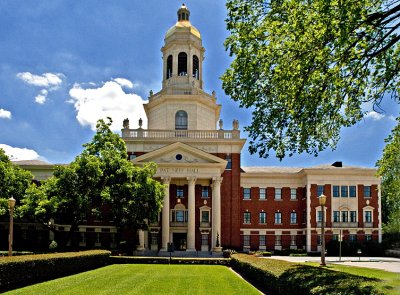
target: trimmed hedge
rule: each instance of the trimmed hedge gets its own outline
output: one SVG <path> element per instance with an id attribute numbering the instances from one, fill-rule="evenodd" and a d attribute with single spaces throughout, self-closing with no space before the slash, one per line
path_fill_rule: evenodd
<path id="1" fill-rule="evenodd" d="M 170 257 L 151 257 L 139 256 L 135 257 L 119 256 L 111 256 L 109 262 L 111 264 L 170 264 Z M 171 264 L 193 264 L 200 265 L 198 264 L 207 265 L 223 265 L 230 266 L 230 259 L 222 258 L 185 258 L 171 257 Z"/>
<path id="2" fill-rule="evenodd" d="M 73 274 L 101 267 L 108 264 L 109 259 L 111 252 L 103 250 L 93 250 L 89 251 L 50 254 L 28 255 L 13 257 L 4 257 L 0 258 L 0 292 L 11 289 L 17 288 L 31 284 Z"/>
<path id="3" fill-rule="evenodd" d="M 326 268 L 303 265 L 274 259 L 260 258 L 249 255 L 242 254 L 232 255 L 231 262 L 231 266 L 239 273 L 254 285 L 264 292 L 272 294 L 289 294 L 293 295 L 298 294 L 344 294 L 348 295 L 353 294 L 384 294 L 376 289 L 376 280 L 368 278 L 330 270 Z"/>

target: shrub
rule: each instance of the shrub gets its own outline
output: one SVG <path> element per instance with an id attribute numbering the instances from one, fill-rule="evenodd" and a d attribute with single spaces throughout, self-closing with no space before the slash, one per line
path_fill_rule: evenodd
<path id="1" fill-rule="evenodd" d="M 316 267 L 273 259 L 263 258 L 259 258 L 247 255 L 238 254 L 231 257 L 231 266 L 238 272 L 261 290 L 267 293 L 274 294 L 319 294 L 323 295 L 338 294 L 382 294 L 376 288 L 376 280 L 341 272 L 330 270 L 326 268 Z"/>
<path id="2" fill-rule="evenodd" d="M 4 257 L 0 259 L 0 291 L 4 291 L 10 289 L 27 285 L 38 282 L 56 278 L 100 267 L 107 264 L 110 255 L 110 251 L 98 250 L 90 251 L 49 254 L 29 255 L 10 257 Z"/>
<path id="3" fill-rule="evenodd" d="M 57 242 L 53 240 L 53 242 L 52 240 L 49 246 L 49 250 L 52 252 L 56 251 L 57 247 L 58 247 L 58 243 Z"/>
<path id="4" fill-rule="evenodd" d="M 116 256 L 112 256 L 110 259 L 110 264 L 170 264 L 168 263 L 175 264 L 193 264 L 216 265 L 230 265 L 230 259 L 220 258 L 190 258 L 172 257 L 170 261 L 170 257 L 150 257 L 142 256 L 138 257 Z"/>

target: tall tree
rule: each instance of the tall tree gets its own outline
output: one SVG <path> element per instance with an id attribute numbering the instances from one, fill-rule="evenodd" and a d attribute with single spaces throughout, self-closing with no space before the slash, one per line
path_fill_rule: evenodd
<path id="1" fill-rule="evenodd" d="M 34 176 L 28 171 L 24 170 L 13 164 L 5 153 L 3 149 L 0 148 L 0 216 L 8 212 L 8 205 L 7 200 L 12 197 L 17 200 L 18 203 L 24 197 L 25 191 L 29 186 Z"/>
<path id="2" fill-rule="evenodd" d="M 397 118 L 398 124 L 392 131 L 392 134 L 385 140 L 386 144 L 384 149 L 382 158 L 377 163 L 378 169 L 378 173 L 382 178 L 382 209 L 383 221 L 385 224 L 384 228 L 386 232 L 400 234 L 400 118 Z"/>
<path id="3" fill-rule="evenodd" d="M 98 121 L 96 133 L 91 142 L 84 145 L 84 150 L 69 166 L 57 166 L 52 177 L 47 180 L 39 187 L 33 186 L 28 191 L 20 210 L 21 214 L 25 216 L 32 216 L 54 231 L 54 225 L 49 223 L 50 219 L 70 225 L 70 231 L 66 241 L 62 244 L 66 244 L 78 227 L 85 219 L 96 218 L 113 219 L 117 225 L 132 228 L 141 228 L 146 226 L 145 220 L 154 220 L 161 208 L 163 195 L 163 186 L 152 178 L 156 171 L 154 164 L 141 168 L 135 167 L 129 162 L 124 141 L 110 130 L 111 119 L 106 123 L 102 120 Z"/>
<path id="4" fill-rule="evenodd" d="M 227 24 L 230 35 L 225 42 L 226 48 L 234 60 L 221 78 L 225 92 L 235 100 L 240 102 L 241 107 L 252 108 L 252 123 L 245 128 L 251 138 L 249 151 L 268 158 L 271 150 L 275 150 L 277 158 L 304 152 L 316 155 L 328 147 L 335 148 L 339 139 L 341 127 L 353 125 L 364 116 L 363 103 L 371 102 L 375 110 L 385 95 L 398 99 L 400 54 L 398 30 L 400 26 L 400 2 L 391 0 L 227 0 L 228 13 Z"/>

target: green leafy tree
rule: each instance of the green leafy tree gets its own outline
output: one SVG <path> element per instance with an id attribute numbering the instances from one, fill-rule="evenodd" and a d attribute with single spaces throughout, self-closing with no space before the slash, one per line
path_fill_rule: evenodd
<path id="1" fill-rule="evenodd" d="M 386 144 L 382 157 L 377 163 L 378 169 L 378 173 L 382 178 L 382 211 L 384 226 L 384 231 L 387 233 L 392 233 L 400 235 L 400 118 L 397 118 L 398 124 L 392 131 L 392 134 L 385 140 Z"/>
<path id="2" fill-rule="evenodd" d="M 19 212 L 24 216 L 33 216 L 53 231 L 55 225 L 48 222 L 52 219 L 71 226 L 69 234 L 61 246 L 65 246 L 84 219 L 97 219 L 114 220 L 117 225 L 136 229 L 146 226 L 145 220 L 154 220 L 161 208 L 163 195 L 163 186 L 152 178 L 156 171 L 154 164 L 150 164 L 143 168 L 135 167 L 129 162 L 124 141 L 110 130 L 111 119 L 106 123 L 102 120 L 98 121 L 96 133 L 91 142 L 84 145 L 84 150 L 69 166 L 56 166 L 53 176 L 46 181 L 40 186 L 32 186 L 28 191 Z"/>
<path id="3" fill-rule="evenodd" d="M 268 157 L 271 150 L 275 150 L 277 158 L 304 152 L 316 155 L 328 147 L 335 148 L 339 139 L 341 127 L 351 126 L 364 117 L 363 103 L 371 102 L 375 110 L 385 95 L 398 99 L 400 56 L 399 47 L 400 1 L 366 0 L 227 0 L 228 14 L 227 25 L 230 35 L 225 42 L 226 48 L 234 59 L 230 66 L 222 76 L 223 88 L 232 99 L 240 102 L 240 107 L 252 108 L 252 123 L 245 128 L 251 138 L 249 150 L 252 154 L 258 152 L 261 157 Z"/>
<path id="4" fill-rule="evenodd" d="M 8 204 L 7 200 L 12 197 L 17 200 L 17 202 L 23 198 L 25 191 L 29 186 L 34 176 L 28 171 L 24 170 L 13 164 L 5 153 L 3 149 L 0 149 L 0 216 L 6 214 L 8 211 Z"/>

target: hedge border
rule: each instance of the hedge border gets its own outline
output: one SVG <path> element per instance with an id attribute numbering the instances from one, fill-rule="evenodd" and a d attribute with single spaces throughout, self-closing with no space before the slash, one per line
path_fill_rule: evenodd
<path id="1" fill-rule="evenodd" d="M 279 260 L 273 259 L 253 257 L 252 255 L 238 254 L 231 257 L 231 267 L 260 290 L 268 294 L 288 294 L 295 295 L 308 294 L 329 295 L 334 294 L 359 295 L 384 294 L 376 289 L 375 283 L 379 280 L 331 270 L 321 267 L 316 267 Z"/>
<path id="2" fill-rule="evenodd" d="M 134 257 L 120 256 L 111 256 L 109 260 L 109 264 L 182 264 L 205 265 L 219 265 L 230 266 L 230 259 L 226 258 L 189 258 L 171 257 L 171 261 L 169 257 L 152 257 L 138 256 Z"/>
<path id="3" fill-rule="evenodd" d="M 0 260 L 0 292 L 2 292 L 13 289 L 69 275 L 98 268 L 107 265 L 112 252 L 104 250 L 89 250 L 91 251 L 74 252 L 47 254 L 32 255 L 9 257 L 2 257 Z"/>

